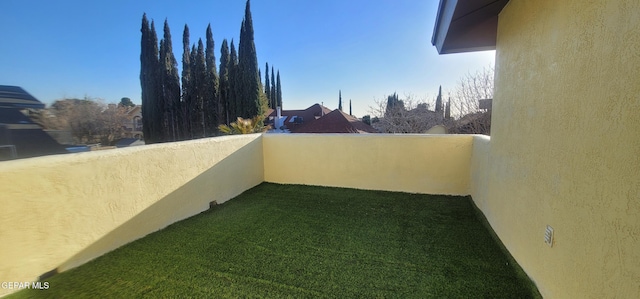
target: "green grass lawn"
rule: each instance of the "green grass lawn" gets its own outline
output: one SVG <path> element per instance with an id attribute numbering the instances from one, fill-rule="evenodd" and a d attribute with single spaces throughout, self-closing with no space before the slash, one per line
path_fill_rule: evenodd
<path id="1" fill-rule="evenodd" d="M 540 298 L 535 287 L 501 249 L 484 226 L 468 197 L 439 196 L 264 183 L 209 211 L 180 222 L 120 248 L 78 268 L 47 278 L 50 288 L 46 290 L 24 290 L 10 297 L 93 298 L 246 297 L 335 298 Z"/>

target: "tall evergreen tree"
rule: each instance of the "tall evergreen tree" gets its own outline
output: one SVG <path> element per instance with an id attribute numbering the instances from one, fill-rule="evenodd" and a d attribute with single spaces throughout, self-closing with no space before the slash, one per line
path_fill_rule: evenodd
<path id="1" fill-rule="evenodd" d="M 219 118 L 221 123 L 228 125 L 230 124 L 229 111 L 229 95 L 230 91 L 229 80 L 230 77 L 229 72 L 229 68 L 230 56 L 229 51 L 228 44 L 225 38 L 222 43 L 221 50 L 220 63 L 219 86 L 219 105 L 218 103 L 219 111 Z"/>
<path id="2" fill-rule="evenodd" d="M 177 126 L 179 123 L 178 114 L 174 112 L 179 111 L 180 101 L 180 86 L 177 66 L 177 62 L 173 53 L 170 29 L 167 20 L 165 20 L 164 27 L 164 35 L 161 43 L 160 60 L 162 71 L 162 76 L 163 110 L 164 117 L 163 121 L 164 125 L 164 140 L 167 141 L 171 140 L 173 141 L 177 140 Z"/>
<path id="3" fill-rule="evenodd" d="M 271 72 L 271 97 L 270 97 L 273 101 L 275 106 L 277 107 L 277 92 L 276 83 L 273 66 L 272 65 Z"/>
<path id="4" fill-rule="evenodd" d="M 153 87 L 156 91 L 153 100 L 152 106 L 154 111 L 152 120 L 154 124 L 152 127 L 154 132 L 154 138 L 155 142 L 160 142 L 164 141 L 164 98 L 162 92 L 162 74 L 161 65 L 159 59 L 159 50 L 158 46 L 159 44 L 154 22 L 152 19 L 151 26 L 151 39 L 153 54 L 153 73 L 154 71 L 153 80 Z"/>
<path id="5" fill-rule="evenodd" d="M 341 93 L 341 89 L 339 92 L 339 103 L 338 108 L 341 112 L 342 110 L 342 104 Z"/>
<path id="6" fill-rule="evenodd" d="M 150 41 L 150 30 L 148 21 L 145 13 L 142 18 L 141 33 L 141 52 L 140 57 L 141 69 L 140 73 L 141 95 L 142 108 L 143 134 L 146 142 L 151 143 L 151 123 L 150 125 L 151 117 L 150 101 L 152 90 L 149 82 L 149 78 L 151 75 L 151 70 L 148 57 L 150 50 L 149 39 Z"/>
<path id="7" fill-rule="evenodd" d="M 185 23 L 183 34 L 183 47 L 182 70 L 182 99 L 181 104 L 182 126 L 182 139 L 193 139 L 191 124 L 191 110 L 193 106 L 192 102 L 192 83 L 191 60 L 189 29 Z"/>
<path id="8" fill-rule="evenodd" d="M 274 104 L 273 105 L 273 100 L 271 97 L 271 88 L 269 78 L 269 65 L 267 61 L 265 69 L 266 76 L 265 74 L 265 93 L 269 102 L 269 104 L 270 108 L 274 109 L 276 108 Z"/>
<path id="9" fill-rule="evenodd" d="M 435 108 L 435 112 L 439 112 L 440 114 L 438 115 L 442 115 L 443 109 L 442 94 L 442 90 L 440 85 L 439 90 L 439 92 L 436 101 Z"/>
<path id="10" fill-rule="evenodd" d="M 349 103 L 349 115 L 352 116 L 353 116 L 352 111 L 352 102 L 350 98 Z"/>
<path id="11" fill-rule="evenodd" d="M 206 73 L 206 93 L 203 100 L 204 104 L 205 120 L 206 134 L 209 136 L 214 133 L 219 123 L 218 114 L 218 100 L 219 80 L 216 66 L 216 62 L 214 52 L 214 42 L 210 23 L 206 31 L 206 49 L 205 53 Z"/>
<path id="12" fill-rule="evenodd" d="M 143 16 L 141 32 L 142 33 L 141 44 L 141 73 L 140 77 L 141 81 L 142 99 L 143 132 L 146 143 L 155 143 L 161 141 L 161 125 L 162 115 L 158 113 L 157 103 L 159 95 L 160 80 L 158 42 L 155 26 L 153 20 L 150 26 L 145 13 Z"/>
<path id="13" fill-rule="evenodd" d="M 259 110 L 258 108 L 259 114 L 263 117 L 265 117 L 265 113 L 269 110 L 269 100 L 264 90 L 264 85 L 262 84 L 261 77 L 262 79 L 261 71 L 262 70 L 258 69 L 259 89 Z M 263 125 L 264 124 L 264 120 L 262 120 Z"/>
<path id="14" fill-rule="evenodd" d="M 201 38 L 199 39 L 197 48 L 193 45 L 191 56 L 191 67 L 193 74 L 193 81 L 192 92 L 194 96 L 192 104 L 192 132 L 195 138 L 205 137 L 207 135 L 205 119 L 205 111 L 206 81 L 207 76 L 206 73 L 206 63 L 204 51 L 204 45 Z"/>
<path id="15" fill-rule="evenodd" d="M 157 72 L 158 80 L 158 96 L 155 102 L 157 117 L 158 138 L 158 142 L 166 141 L 167 136 L 166 135 L 168 124 L 167 114 L 165 109 L 167 96 L 166 94 L 167 90 L 165 90 L 165 66 L 164 62 L 166 58 L 166 54 L 165 45 L 164 39 L 160 39 L 159 48 L 158 73 Z"/>
<path id="16" fill-rule="evenodd" d="M 282 107 L 282 96 L 281 83 L 279 71 L 277 73 L 277 82 L 276 87 L 277 91 L 276 93 L 277 101 L 276 105 L 279 107 Z"/>
<path id="17" fill-rule="evenodd" d="M 239 89 L 241 99 L 243 103 L 241 113 L 242 118 L 249 118 L 262 114 L 260 100 L 260 93 L 258 71 L 257 55 L 254 40 L 254 32 L 250 7 L 250 0 L 247 0 L 245 10 L 245 16 L 242 23 L 239 43 L 238 56 L 240 74 L 240 80 L 243 86 Z"/>
<path id="18" fill-rule="evenodd" d="M 385 111 L 385 116 L 390 116 L 399 111 L 403 111 L 405 109 L 403 100 L 399 100 L 399 99 L 398 95 L 394 92 L 394 94 L 387 97 L 387 103 Z"/>
<path id="19" fill-rule="evenodd" d="M 196 70 L 197 66 L 197 50 L 195 44 L 192 44 L 190 51 L 190 60 L 191 80 L 189 86 L 189 96 L 190 100 L 189 113 L 190 131 L 191 139 L 200 138 L 198 137 L 202 136 L 197 133 L 201 131 L 201 124 L 198 118 L 200 115 L 199 106 L 198 83 L 198 71 Z"/>
<path id="20" fill-rule="evenodd" d="M 234 121 L 237 117 L 241 117 L 242 104 L 239 98 L 240 96 L 240 92 L 239 90 L 242 84 L 240 81 L 240 77 L 238 63 L 238 56 L 235 47 L 233 39 L 232 38 L 230 49 L 229 77 L 229 83 L 230 87 L 229 100 L 230 121 Z"/>

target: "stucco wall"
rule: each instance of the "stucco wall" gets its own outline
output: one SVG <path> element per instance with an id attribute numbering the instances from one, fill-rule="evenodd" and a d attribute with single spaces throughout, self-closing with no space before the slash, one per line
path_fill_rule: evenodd
<path id="1" fill-rule="evenodd" d="M 497 43 L 495 94 L 493 104 L 492 133 L 488 162 L 488 193 L 479 204 L 496 232 L 514 257 L 537 284 L 541 293 L 547 298 L 640 298 L 640 42 L 640 2 L 635 0 L 568 0 L 564 1 L 546 0 L 535 1 L 511 0 L 500 14 Z M 551 248 L 542 241 L 546 225 L 551 225 L 555 231 L 555 244 Z"/>
<path id="2" fill-rule="evenodd" d="M 473 135 L 473 143 L 470 166 L 470 194 L 476 206 L 481 210 L 482 210 L 486 217 L 491 216 L 490 206 L 488 206 L 488 180 L 487 171 L 489 168 L 489 154 L 491 138 L 485 135 Z"/>
<path id="3" fill-rule="evenodd" d="M 465 195 L 469 194 L 469 177 L 472 142 L 472 135 L 420 135 L 354 134 L 267 134 L 263 136 L 265 180 L 269 182 L 328 186 L 423 193 Z"/>
<path id="4" fill-rule="evenodd" d="M 0 163 L 0 203 L 3 215 L 0 219 L 0 239 L 4 243 L 0 248 L 0 281 L 33 281 L 40 275 L 55 268 L 61 271 L 74 267 L 165 226 L 208 209 L 210 201 L 223 202 L 262 182 L 264 177 L 261 135 L 253 135 L 222 137 L 94 152 L 33 158 Z M 0 295 L 9 291 L 0 289 Z"/>

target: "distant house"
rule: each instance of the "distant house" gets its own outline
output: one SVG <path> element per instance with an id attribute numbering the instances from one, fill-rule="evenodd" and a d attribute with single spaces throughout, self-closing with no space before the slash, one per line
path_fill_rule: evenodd
<path id="1" fill-rule="evenodd" d="M 143 139 L 143 131 L 142 122 L 141 105 L 137 105 L 134 107 L 128 107 L 126 114 L 127 118 L 123 125 L 125 132 L 125 138 Z"/>
<path id="2" fill-rule="evenodd" d="M 307 123 L 297 128 L 293 133 L 379 133 L 376 129 L 352 116 L 337 109 L 319 118 Z"/>
<path id="3" fill-rule="evenodd" d="M 0 85 L 0 160 L 6 160 L 33 157 L 45 155 L 67 153 L 64 147 L 55 140 L 21 111 L 23 109 L 33 108 L 34 109 L 41 109 L 46 106 L 20 87 Z"/>
<path id="4" fill-rule="evenodd" d="M 323 105 L 315 104 L 304 110 L 284 110 L 280 112 L 280 116 L 278 119 L 278 111 L 271 109 L 266 113 L 267 117 L 266 123 L 277 129 L 282 129 L 292 133 L 378 133 L 377 130 L 354 117 L 347 114 L 337 109 L 333 111 Z"/>
<path id="5" fill-rule="evenodd" d="M 304 110 L 282 110 L 280 114 L 281 118 L 278 122 L 277 119 L 278 115 L 276 110 L 270 109 L 267 112 L 267 122 L 265 123 L 272 125 L 276 130 L 283 126 L 291 132 L 294 132 L 298 128 L 331 112 L 329 108 L 319 104 L 315 104 Z"/>

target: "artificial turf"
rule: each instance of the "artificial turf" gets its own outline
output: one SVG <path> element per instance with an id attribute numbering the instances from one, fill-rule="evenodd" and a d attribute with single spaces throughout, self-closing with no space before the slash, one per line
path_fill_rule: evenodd
<path id="1" fill-rule="evenodd" d="M 96 298 L 244 297 L 337 298 L 539 298 L 537 290 L 504 253 L 477 216 L 469 197 L 438 196 L 390 192 L 263 183 L 218 207 L 175 224 L 122 247 L 82 266 L 48 278 L 49 290 L 24 290 L 9 297 Z"/>

